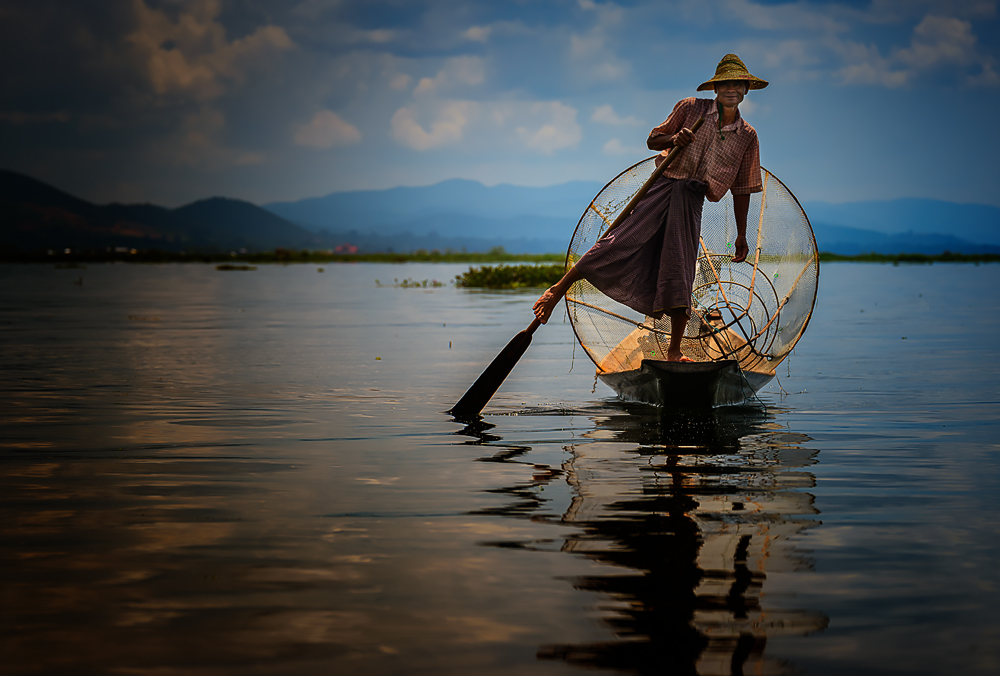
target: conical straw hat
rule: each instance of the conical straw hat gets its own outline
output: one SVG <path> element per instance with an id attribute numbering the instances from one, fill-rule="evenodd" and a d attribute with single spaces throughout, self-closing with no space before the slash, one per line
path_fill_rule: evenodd
<path id="1" fill-rule="evenodd" d="M 751 75 L 740 58 L 734 54 L 727 54 L 719 63 L 716 69 L 715 76 L 698 87 L 696 91 L 713 90 L 715 82 L 734 80 L 740 80 L 747 81 L 749 89 L 762 89 L 768 86 L 769 82 Z"/>

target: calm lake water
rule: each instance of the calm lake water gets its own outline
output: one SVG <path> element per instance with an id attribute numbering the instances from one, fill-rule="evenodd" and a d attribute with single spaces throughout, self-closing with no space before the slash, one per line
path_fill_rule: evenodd
<path id="1" fill-rule="evenodd" d="M 393 279 L 450 280 L 466 265 L 261 266 L 257 271 L 221 272 L 210 265 L 115 265 L 64 268 L 0 265 L 0 649 L 3 674 L 565 674 L 598 673 L 714 674 L 995 674 L 1000 672 L 1000 365 L 992 352 L 1000 335 L 1000 265 L 824 265 L 814 320 L 791 358 L 754 406 L 699 415 L 623 405 L 602 385 L 560 313 L 544 328 L 477 424 L 465 426 L 445 414 L 505 343 L 530 321 L 534 293 L 392 287 Z"/>

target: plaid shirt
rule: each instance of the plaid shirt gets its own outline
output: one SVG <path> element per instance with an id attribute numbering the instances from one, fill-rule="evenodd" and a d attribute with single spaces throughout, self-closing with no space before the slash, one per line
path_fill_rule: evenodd
<path id="1" fill-rule="evenodd" d="M 691 129 L 699 117 L 704 116 L 705 121 L 690 144 L 683 149 L 663 174 L 674 179 L 696 178 L 708 184 L 706 199 L 717 203 L 730 190 L 733 195 L 748 194 L 762 191 L 758 136 L 755 129 L 744 121 L 738 112 L 733 123 L 719 130 L 719 113 L 714 99 L 699 99 L 691 97 L 677 103 L 667 120 L 652 130 L 649 135 L 664 134 L 671 136 L 685 127 Z M 658 165 L 668 153 L 669 149 L 661 152 Z"/>

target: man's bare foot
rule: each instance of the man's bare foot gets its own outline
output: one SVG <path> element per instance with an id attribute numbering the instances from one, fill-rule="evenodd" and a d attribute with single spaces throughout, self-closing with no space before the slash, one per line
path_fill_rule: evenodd
<path id="1" fill-rule="evenodd" d="M 676 362 L 693 362 L 694 360 L 684 355 L 679 351 L 675 353 L 668 351 L 667 356 L 667 361 Z"/>
<path id="2" fill-rule="evenodd" d="M 562 294 L 559 293 L 555 285 L 546 290 L 534 304 L 533 309 L 535 315 L 543 325 L 547 322 L 560 299 Z"/>

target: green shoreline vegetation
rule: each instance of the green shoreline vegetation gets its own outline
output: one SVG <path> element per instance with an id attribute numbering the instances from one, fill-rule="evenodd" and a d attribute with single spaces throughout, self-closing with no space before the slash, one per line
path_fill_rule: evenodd
<path id="1" fill-rule="evenodd" d="M 219 271 L 252 271 L 257 269 L 255 264 L 401 263 L 497 263 L 472 268 L 454 278 L 454 285 L 462 288 L 513 289 L 548 287 L 558 281 L 565 271 L 565 254 L 512 254 L 499 247 L 486 252 L 420 251 L 408 253 L 373 253 L 339 254 L 323 251 L 277 249 L 269 252 L 249 253 L 190 253 L 155 251 L 65 251 L 14 255 L 0 255 L 0 262 L 49 263 L 63 269 L 84 267 L 83 263 L 214 263 Z M 849 256 L 820 252 L 820 262 L 859 262 L 889 264 L 979 263 L 1000 263 L 1000 253 L 962 254 L 947 251 L 937 255 L 917 254 L 868 254 Z M 391 284 L 375 283 L 381 287 L 414 288 L 437 288 L 446 284 L 435 280 L 418 281 L 408 278 Z"/>
<path id="2" fill-rule="evenodd" d="M 872 253 L 848 256 L 824 252 L 820 253 L 820 262 L 865 262 L 898 264 L 902 263 L 919 264 L 946 263 L 1000 263 L 1000 253 L 987 253 L 965 254 L 946 251 L 940 254 L 920 254 L 912 253 L 886 254 Z"/>
<path id="3" fill-rule="evenodd" d="M 444 263 L 564 263 L 566 256 L 562 253 L 532 254 L 519 254 L 507 252 L 502 246 L 484 252 L 427 251 L 421 250 L 404 253 L 383 252 L 347 254 L 327 251 L 278 249 L 264 252 L 180 252 L 153 250 L 109 251 L 99 250 L 74 250 L 23 252 L 0 251 L 0 262 L 13 263 L 51 263 L 62 266 L 88 262 L 174 263 L 179 262 L 267 264 L 310 263 L 402 263 L 419 262 Z M 843 255 L 826 252 L 819 253 L 820 262 L 914 263 L 918 264 L 941 263 L 1000 263 L 1000 253 L 983 253 L 965 254 L 946 251 L 940 254 L 903 253 L 895 254 L 870 253 L 855 255 Z"/>
<path id="4" fill-rule="evenodd" d="M 335 253 L 330 251 L 277 249 L 263 252 L 184 252 L 153 250 L 77 250 L 71 249 L 28 252 L 12 252 L 0 250 L 0 262 L 17 263 L 53 263 L 59 265 L 78 263 L 126 262 L 135 263 L 176 263 L 181 262 L 227 264 L 358 263 L 403 263 L 418 262 L 441 263 L 544 263 L 563 262 L 566 255 L 561 253 L 541 254 L 517 254 L 508 252 L 501 246 L 485 252 L 428 251 L 422 250 L 404 253 L 383 252 L 363 253 Z"/>
<path id="5" fill-rule="evenodd" d="M 456 276 L 455 281 L 456 286 L 470 288 L 511 289 L 528 288 L 545 288 L 554 284 L 563 276 L 565 269 L 564 264 L 527 265 L 482 266 L 477 268 L 473 267 L 461 275 Z"/>

